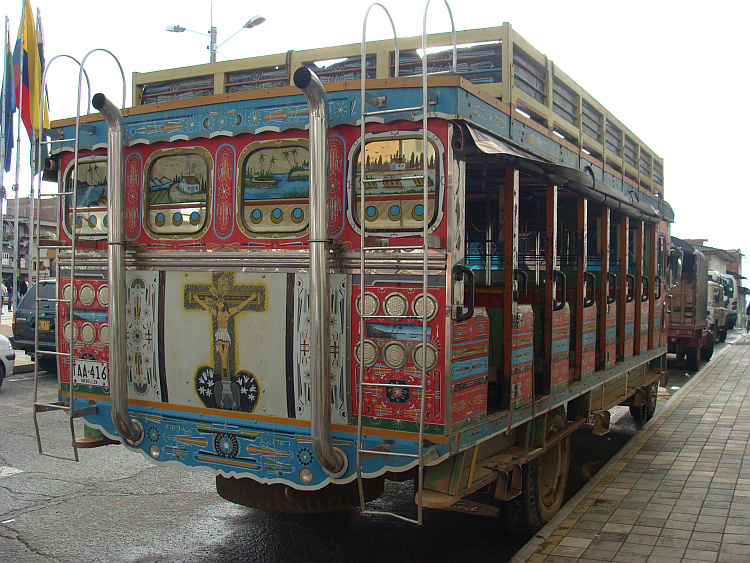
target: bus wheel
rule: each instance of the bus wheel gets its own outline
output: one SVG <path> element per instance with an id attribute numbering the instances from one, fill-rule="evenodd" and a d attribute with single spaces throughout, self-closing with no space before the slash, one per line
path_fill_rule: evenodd
<path id="1" fill-rule="evenodd" d="M 545 453 L 524 465 L 522 473 L 522 491 L 520 495 L 501 505 L 500 519 L 503 529 L 517 536 L 530 536 L 552 519 L 561 507 L 566 488 L 570 461 L 570 440 L 568 436 L 549 447 Z M 548 442 L 565 429 L 566 421 L 564 409 L 560 408 L 548 414 L 546 437 Z"/>
<path id="2" fill-rule="evenodd" d="M 329 484 L 320 489 L 310 491 L 298 490 L 283 484 L 263 484 L 249 478 L 236 478 L 216 475 L 216 486 L 218 494 L 224 499 L 237 504 L 273 513 L 302 514 L 314 514 L 344 510 L 358 506 L 360 502 L 357 480 L 344 484 Z M 382 494 L 384 487 L 384 476 L 365 480 L 363 485 L 366 501 L 374 500 Z"/>
<path id="3" fill-rule="evenodd" d="M 649 387 L 647 392 L 646 403 L 640 406 L 630 406 L 630 413 L 634 420 L 645 423 L 653 417 L 656 409 L 658 389 L 658 383 L 654 382 Z"/>

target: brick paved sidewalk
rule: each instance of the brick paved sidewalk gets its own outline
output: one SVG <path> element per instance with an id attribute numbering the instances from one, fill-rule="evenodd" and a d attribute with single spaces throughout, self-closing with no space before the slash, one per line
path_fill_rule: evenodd
<path id="1" fill-rule="evenodd" d="M 513 560 L 520 561 L 555 563 L 616 561 L 632 563 L 645 562 L 697 561 L 750 562 L 750 409 L 750 337 L 744 335 L 715 358 L 666 404 L 666 408 L 637 434 L 625 452 L 551 533 L 547 527 L 539 535 L 550 534 L 540 545 L 537 535 Z"/>

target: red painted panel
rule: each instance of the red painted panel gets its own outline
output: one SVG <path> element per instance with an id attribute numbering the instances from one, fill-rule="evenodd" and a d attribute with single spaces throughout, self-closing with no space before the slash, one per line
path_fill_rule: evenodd
<path id="1" fill-rule="evenodd" d="M 221 239 L 226 239 L 231 235 L 234 228 L 234 208 L 235 194 L 236 160 L 234 148 L 229 144 L 220 146 L 216 154 L 214 201 L 214 215 L 213 226 L 216 236 Z"/>
<path id="2" fill-rule="evenodd" d="M 534 316 L 532 307 L 519 305 L 518 311 L 521 315 L 521 323 L 513 329 L 512 338 L 511 367 L 511 382 L 510 405 L 511 410 L 519 408 L 531 402 L 532 398 L 533 374 L 534 366 L 533 361 L 534 357 L 533 346 Z"/>
<path id="3" fill-rule="evenodd" d="M 330 236 L 335 237 L 341 233 L 344 225 L 344 196 L 346 161 L 346 149 L 344 141 L 340 136 L 332 135 L 329 139 L 329 156 L 330 160 L 329 177 L 329 224 Z"/>
<path id="4" fill-rule="evenodd" d="M 74 346 L 76 357 L 108 362 L 109 358 L 109 346 L 101 341 L 102 327 L 106 326 L 106 313 L 100 320 L 84 319 L 77 318 L 72 321 L 76 328 L 73 332 L 76 336 Z M 83 310 L 98 310 L 107 313 L 107 306 L 99 301 L 100 287 L 108 285 L 108 281 L 97 278 L 88 279 L 84 278 L 75 278 L 76 298 L 74 302 L 74 308 L 76 312 Z M 70 320 L 69 307 L 65 301 L 58 304 L 57 315 L 57 326 L 56 337 L 58 341 L 58 351 L 68 353 L 70 348 L 63 329 Z M 60 379 L 62 383 L 70 383 L 69 356 L 61 356 L 61 362 Z M 96 336 L 93 342 L 86 344 L 82 338 L 84 324 L 89 324 L 93 326 Z M 70 278 L 58 280 L 58 296 L 61 300 L 66 297 L 64 293 L 66 287 L 70 282 Z M 93 302 L 87 304 L 81 301 L 82 289 L 90 295 L 93 291 Z"/>
<path id="5" fill-rule="evenodd" d="M 582 379 L 589 375 L 595 371 L 596 346 L 597 310 L 597 304 L 595 303 L 591 306 L 583 309 L 583 350 L 581 370 L 581 377 Z"/>
<path id="6" fill-rule="evenodd" d="M 641 315 L 640 338 L 640 350 L 644 351 L 648 349 L 648 345 L 649 319 L 649 302 L 647 301 L 641 303 Z"/>
<path id="7" fill-rule="evenodd" d="M 570 331 L 570 310 L 567 304 L 564 308 L 552 313 L 552 356 L 551 379 L 551 389 L 553 392 L 558 391 L 566 387 L 571 379 L 572 374 L 569 363 Z"/>
<path id="8" fill-rule="evenodd" d="M 487 382 L 485 377 L 483 382 L 460 389 L 452 394 L 452 419 L 454 425 L 459 422 L 486 414 L 487 408 Z"/>
<path id="9" fill-rule="evenodd" d="M 414 351 L 421 343 L 422 322 L 414 319 L 370 319 L 367 324 L 370 330 L 365 339 L 375 345 L 377 358 L 374 364 L 365 370 L 365 382 L 381 384 L 375 387 L 366 387 L 364 391 L 364 416 L 418 422 L 419 418 L 421 394 L 420 390 L 399 388 L 391 385 L 397 383 L 420 385 L 422 371 L 414 364 Z M 442 287 L 428 290 L 437 299 L 438 307 L 436 316 L 429 324 L 429 342 L 437 351 L 437 364 L 427 375 L 425 423 L 441 424 L 445 421 L 444 403 L 445 345 L 444 323 L 445 314 L 441 304 L 446 302 Z M 353 405 L 352 412 L 359 415 L 357 391 L 360 369 L 357 359 L 357 345 L 360 340 L 360 321 L 356 305 L 360 289 L 356 284 L 352 289 L 351 358 L 351 369 Z M 405 295 L 409 308 L 407 314 L 411 315 L 413 300 L 422 294 L 421 287 L 378 287 L 368 287 L 368 291 L 376 296 L 380 305 L 377 314 L 384 315 L 383 306 L 385 298 L 394 293 Z M 401 368 L 394 369 L 385 362 L 384 353 L 387 346 L 394 341 L 405 348 L 406 362 Z"/>
<path id="10" fill-rule="evenodd" d="M 624 358 L 629 358 L 633 356 L 634 348 L 635 313 L 635 309 L 636 305 L 635 301 L 632 301 L 625 304 L 625 328 L 624 351 Z"/>
<path id="11" fill-rule="evenodd" d="M 125 167 L 125 221 L 124 234 L 127 239 L 132 240 L 136 240 L 140 234 L 141 228 L 141 196 L 142 190 L 143 164 L 141 158 L 138 154 L 131 154 L 126 158 Z"/>

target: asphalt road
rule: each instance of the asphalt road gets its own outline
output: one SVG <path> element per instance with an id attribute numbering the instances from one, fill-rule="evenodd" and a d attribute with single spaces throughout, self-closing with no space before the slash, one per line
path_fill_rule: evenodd
<path id="1" fill-rule="evenodd" d="M 74 562 L 86 561 L 179 562 L 254 561 L 337 562 L 509 560 L 525 541 L 505 535 L 495 520 L 442 511 L 426 510 L 422 528 L 384 516 L 361 515 L 358 510 L 315 516 L 275 515 L 229 504 L 216 495 L 213 476 L 176 467 L 158 466 L 118 445 L 80 451 L 81 463 L 39 456 L 31 412 L 33 374 L 17 374 L 6 379 L 0 391 L 0 561 L 27 562 L 37 561 Z M 572 435 L 572 460 L 567 498 L 571 497 L 639 429 L 626 408 L 616 408 L 609 434 L 600 438 L 592 435 L 590 425 Z M 70 456 L 68 424 L 62 413 L 40 415 L 45 450 Z M 379 506 L 398 511 L 410 512 L 411 484 L 389 483 Z M 659 408 L 692 374 L 673 361 L 660 389 Z M 46 374 L 40 378 L 41 399 L 54 399 L 57 378 Z M 726 346 L 741 333 L 732 330 Z"/>

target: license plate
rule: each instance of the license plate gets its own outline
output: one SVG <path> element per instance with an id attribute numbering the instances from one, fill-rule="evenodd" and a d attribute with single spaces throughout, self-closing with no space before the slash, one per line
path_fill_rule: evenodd
<path id="1" fill-rule="evenodd" d="M 39 330 L 46 331 L 50 330 L 50 324 L 51 324 L 50 320 L 39 320 L 38 322 L 38 326 Z"/>
<path id="2" fill-rule="evenodd" d="M 108 387 L 108 367 L 106 362 L 90 360 L 76 360 L 74 372 L 74 384 L 104 387 Z"/>

